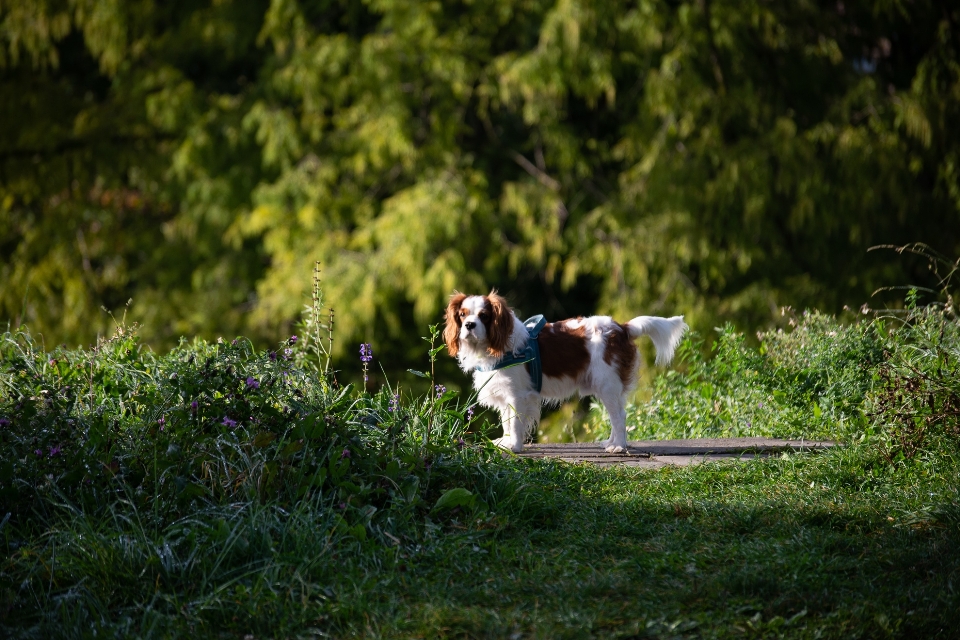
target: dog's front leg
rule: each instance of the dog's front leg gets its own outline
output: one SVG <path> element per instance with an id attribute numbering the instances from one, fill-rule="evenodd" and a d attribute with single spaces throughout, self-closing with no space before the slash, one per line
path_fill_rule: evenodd
<path id="1" fill-rule="evenodd" d="M 500 411 L 504 433 L 502 437 L 498 438 L 493 441 L 499 447 L 519 453 L 523 450 L 524 429 L 522 424 L 515 408 L 510 405 L 501 409 Z"/>
<path id="2" fill-rule="evenodd" d="M 522 451 L 524 442 L 529 434 L 533 432 L 539 422 L 540 414 L 539 396 L 532 396 L 501 409 L 501 414 L 504 432 L 504 436 L 493 441 L 499 446 L 518 453 Z"/>

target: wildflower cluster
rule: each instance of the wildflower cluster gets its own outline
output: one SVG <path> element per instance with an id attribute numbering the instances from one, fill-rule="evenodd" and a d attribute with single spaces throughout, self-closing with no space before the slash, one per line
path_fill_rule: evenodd
<path id="1" fill-rule="evenodd" d="M 368 367 L 373 358 L 371 345 L 367 343 L 363 343 L 360 347 L 360 358 L 362 365 L 364 377 L 364 389 L 366 389 L 366 384 L 369 380 L 368 375 Z"/>

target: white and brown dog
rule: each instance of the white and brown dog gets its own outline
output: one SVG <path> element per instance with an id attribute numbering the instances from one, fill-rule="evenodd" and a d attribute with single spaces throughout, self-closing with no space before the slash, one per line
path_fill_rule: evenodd
<path id="1" fill-rule="evenodd" d="M 657 365 L 670 363 L 676 347 L 687 328 L 682 316 L 668 318 L 639 316 L 622 325 L 607 316 L 583 317 L 545 324 L 535 339 L 502 298 L 493 290 L 488 296 L 468 295 L 456 292 L 451 296 L 446 312 L 445 341 L 450 354 L 457 358 L 462 369 L 473 376 L 479 404 L 499 410 L 505 434 L 495 443 L 516 452 L 521 451 L 525 440 L 539 423 L 541 406 L 545 402 L 558 402 L 575 394 L 596 396 L 609 412 L 612 436 L 602 443 L 608 452 L 620 452 L 626 448 L 626 400 L 637 383 L 639 358 L 634 339 L 648 334 L 655 344 Z M 525 362 L 520 356 L 533 339 L 538 341 L 541 375 L 534 371 L 536 365 L 529 357 L 522 366 L 496 367 L 506 361 Z"/>

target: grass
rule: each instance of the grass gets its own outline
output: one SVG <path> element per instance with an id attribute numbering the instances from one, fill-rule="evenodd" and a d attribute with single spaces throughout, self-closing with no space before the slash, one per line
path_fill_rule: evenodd
<path id="1" fill-rule="evenodd" d="M 850 497 L 850 479 L 858 475 L 860 460 L 849 452 L 815 459 L 787 459 L 741 466 L 707 466 L 690 470 L 606 473 L 587 468 L 574 473 L 547 468 L 540 470 L 562 482 L 580 482 L 558 527 L 515 536 L 491 546 L 491 558 L 468 556 L 461 573 L 451 575 L 446 561 L 423 573 L 413 615 L 407 608 L 378 628 L 386 635 L 429 635 L 442 625 L 450 636 L 506 637 L 515 632 L 530 637 L 693 636 L 699 637 L 764 636 L 818 637 L 950 636 L 957 625 L 957 595 L 950 586 L 957 574 L 956 531 L 917 516 L 927 489 L 937 488 L 948 504 L 957 497 L 944 478 L 911 482 L 915 500 L 904 502 L 901 484 L 878 483 L 877 489 Z M 943 471 L 956 474 L 953 464 Z"/>
<path id="2" fill-rule="evenodd" d="M 769 435 L 836 439 L 846 446 L 817 454 L 663 470 L 608 469 L 504 456 L 490 445 L 468 413 L 469 400 L 433 386 L 423 397 L 337 385 L 313 340 L 288 340 L 274 351 L 257 353 L 242 338 L 230 343 L 186 342 L 163 356 L 139 347 L 135 332 L 124 328 L 91 349 L 46 351 L 25 331 L 1 337 L 0 422 L 5 455 L 0 463 L 0 635 L 7 637 L 142 637 L 741 638 L 957 637 L 960 626 L 960 459 L 956 416 L 960 330 L 949 309 L 913 307 L 906 317 L 844 322 L 818 314 L 799 314 L 788 332 L 761 334 L 756 347 L 726 327 L 708 358 L 695 337 L 683 345 L 680 367 L 653 378 L 649 399 L 631 407 L 632 436 Z M 596 411 L 586 419 L 594 437 L 603 434 Z"/>

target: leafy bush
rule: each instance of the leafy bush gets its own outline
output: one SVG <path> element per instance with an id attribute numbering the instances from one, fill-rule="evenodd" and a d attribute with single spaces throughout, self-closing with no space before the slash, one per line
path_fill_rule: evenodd
<path id="1" fill-rule="evenodd" d="M 950 306 L 911 307 L 903 318 L 897 320 L 896 338 L 888 342 L 885 360 L 878 371 L 880 384 L 872 405 L 871 416 L 885 435 L 884 451 L 888 459 L 911 458 L 920 452 L 943 444 L 960 442 L 960 326 Z"/>

